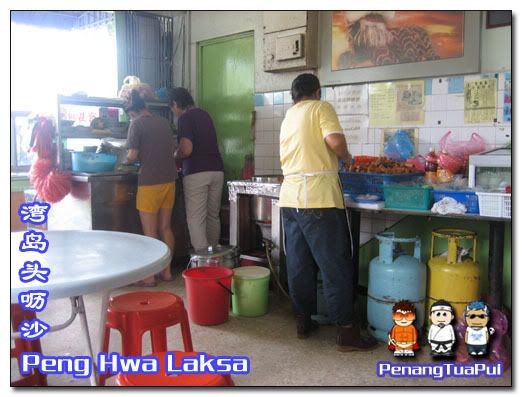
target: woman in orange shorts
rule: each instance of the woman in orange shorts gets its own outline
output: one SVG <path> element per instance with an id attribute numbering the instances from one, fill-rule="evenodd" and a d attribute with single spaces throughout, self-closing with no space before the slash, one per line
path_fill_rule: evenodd
<path id="1" fill-rule="evenodd" d="M 174 159 L 175 143 L 169 121 L 162 117 L 152 115 L 147 108 L 145 102 L 136 90 L 133 90 L 125 106 L 126 111 L 131 119 L 128 135 L 127 144 L 128 151 L 127 160 L 131 162 L 139 159 L 141 165 L 138 179 L 137 206 L 140 216 L 144 235 L 162 240 L 169 248 L 173 255 L 175 245 L 173 232 L 171 226 L 171 219 L 175 198 L 175 189 L 178 176 Z M 159 278 L 165 281 L 172 280 L 170 265 L 162 273 L 158 274 Z M 150 287 L 155 286 L 155 280 L 152 276 L 142 281 L 139 285 Z"/>

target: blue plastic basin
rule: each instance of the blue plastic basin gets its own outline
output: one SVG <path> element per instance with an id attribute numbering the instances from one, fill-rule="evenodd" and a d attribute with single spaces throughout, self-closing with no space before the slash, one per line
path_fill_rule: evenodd
<path id="1" fill-rule="evenodd" d="M 81 152 L 72 152 L 72 171 L 77 172 L 95 173 L 108 172 L 113 171 L 117 161 L 117 156 L 113 154 L 103 153 Z"/>

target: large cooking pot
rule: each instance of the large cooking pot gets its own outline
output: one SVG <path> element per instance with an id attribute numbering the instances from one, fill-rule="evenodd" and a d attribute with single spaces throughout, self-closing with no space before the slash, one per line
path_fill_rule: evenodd
<path id="1" fill-rule="evenodd" d="M 255 195 L 253 195 L 251 201 L 251 215 L 253 219 L 257 222 L 264 223 L 271 223 L 272 203 L 272 198 Z M 263 183 L 281 183 L 283 179 L 283 175 L 266 175 L 262 176 L 256 176 L 252 177 L 252 182 Z"/>
<path id="2" fill-rule="evenodd" d="M 190 267 L 213 266 L 223 266 L 231 269 L 239 266 L 239 250 L 236 246 L 220 245 L 210 246 L 206 249 L 198 250 L 192 253 L 189 265 Z"/>

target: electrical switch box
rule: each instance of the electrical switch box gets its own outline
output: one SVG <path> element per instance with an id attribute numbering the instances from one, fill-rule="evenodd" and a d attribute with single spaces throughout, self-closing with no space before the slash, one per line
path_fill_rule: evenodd
<path id="1" fill-rule="evenodd" d="M 275 61 L 281 61 L 291 59 L 301 58 L 304 56 L 303 45 L 303 34 L 293 34 L 295 35 L 280 37 L 276 38 L 276 52 Z"/>
<path id="2" fill-rule="evenodd" d="M 301 70 L 305 70 L 317 68 L 317 55 L 318 37 L 317 33 L 318 25 L 318 15 L 317 11 L 308 11 L 284 12 L 276 18 L 272 12 L 268 11 L 264 13 L 264 35 L 263 39 L 264 51 L 264 72 L 277 72 Z"/>

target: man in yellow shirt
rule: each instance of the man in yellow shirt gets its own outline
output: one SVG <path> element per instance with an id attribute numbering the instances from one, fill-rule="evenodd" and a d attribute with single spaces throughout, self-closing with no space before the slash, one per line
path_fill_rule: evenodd
<path id="1" fill-rule="evenodd" d="M 285 239 L 285 246 L 289 288 L 296 316 L 298 338 L 306 338 L 318 325 L 310 319 L 315 307 L 316 282 L 315 265 L 319 268 L 323 281 L 324 294 L 328 307 L 330 319 L 338 325 L 337 348 L 341 351 L 366 350 L 376 346 L 376 340 L 362 337 L 358 327 L 354 324 L 353 283 L 353 271 L 343 197 L 338 178 L 338 160 L 351 161 L 342 129 L 334 109 L 329 103 L 320 101 L 320 83 L 316 76 L 311 74 L 301 74 L 293 81 L 291 92 L 294 105 L 288 110 L 281 126 L 280 139 L 280 156 L 284 179 L 280 193 L 279 204 L 282 209 Z"/>

